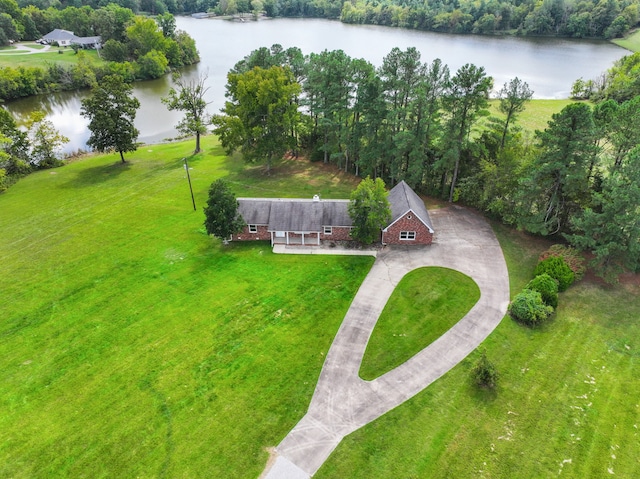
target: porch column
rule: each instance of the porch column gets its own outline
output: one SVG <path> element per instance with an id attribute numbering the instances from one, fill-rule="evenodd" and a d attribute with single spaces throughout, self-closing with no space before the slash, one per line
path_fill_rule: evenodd
<path id="1" fill-rule="evenodd" d="M 305 243 L 305 233 L 303 232 L 301 234 L 302 240 L 302 244 L 304 247 Z"/>
<path id="2" fill-rule="evenodd" d="M 286 235 L 286 244 L 289 245 L 289 233 L 287 230 Z"/>

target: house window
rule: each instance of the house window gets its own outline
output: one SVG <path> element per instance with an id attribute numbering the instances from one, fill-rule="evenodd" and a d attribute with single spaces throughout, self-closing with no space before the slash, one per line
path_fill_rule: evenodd
<path id="1" fill-rule="evenodd" d="M 256 233 L 258 232 L 257 225 L 248 225 L 249 233 Z"/>
<path id="2" fill-rule="evenodd" d="M 331 235 L 332 233 L 332 226 L 324 226 L 324 234 L 327 235 Z"/>
<path id="3" fill-rule="evenodd" d="M 416 232 L 414 231 L 401 231 L 400 234 L 400 240 L 415 240 L 416 236 Z"/>

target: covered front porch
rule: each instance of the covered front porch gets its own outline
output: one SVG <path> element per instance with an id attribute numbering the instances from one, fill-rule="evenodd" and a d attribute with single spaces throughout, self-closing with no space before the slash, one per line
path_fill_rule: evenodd
<path id="1" fill-rule="evenodd" d="M 271 231 L 271 245 L 279 244 L 288 245 L 316 246 L 320 245 L 320 232 L 303 232 L 295 231 L 297 232 L 285 231 Z"/>

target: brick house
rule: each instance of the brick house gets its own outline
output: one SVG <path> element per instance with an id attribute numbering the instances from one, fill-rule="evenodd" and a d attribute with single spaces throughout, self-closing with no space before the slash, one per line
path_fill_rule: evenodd
<path id="1" fill-rule="evenodd" d="M 313 199 L 255 198 L 238 198 L 239 212 L 246 224 L 242 232 L 232 236 L 233 241 L 269 240 L 272 244 L 319 245 L 321 241 L 340 241 L 351 240 L 350 234 L 352 222 L 348 212 L 349 200 L 322 200 L 317 195 Z M 382 244 L 430 244 L 433 237 L 433 230 L 427 210 L 422 201 L 403 180 L 388 193 L 392 214 L 392 219 L 389 225 L 381 231 Z"/>

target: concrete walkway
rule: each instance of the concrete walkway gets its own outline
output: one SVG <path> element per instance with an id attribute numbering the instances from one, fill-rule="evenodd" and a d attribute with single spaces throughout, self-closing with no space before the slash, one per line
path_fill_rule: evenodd
<path id="1" fill-rule="evenodd" d="M 436 234 L 433 245 L 426 247 L 394 247 L 381 251 L 355 297 L 329 351 L 307 413 L 276 448 L 277 456 L 273 466 L 261 475 L 266 479 L 307 479 L 313 476 L 345 436 L 374 420 L 417 394 L 452 368 L 476 348 L 494 329 L 505 315 L 509 300 L 509 280 L 505 261 L 497 239 L 484 219 L 464 209 L 454 206 L 430 212 Z M 446 333 L 422 351 L 395 369 L 372 381 L 360 380 L 358 373 L 368 340 L 380 314 L 394 289 L 403 276 L 414 269 L 426 266 L 439 266 L 457 270 L 473 278 L 480 288 L 481 297 L 468 314 Z"/>

